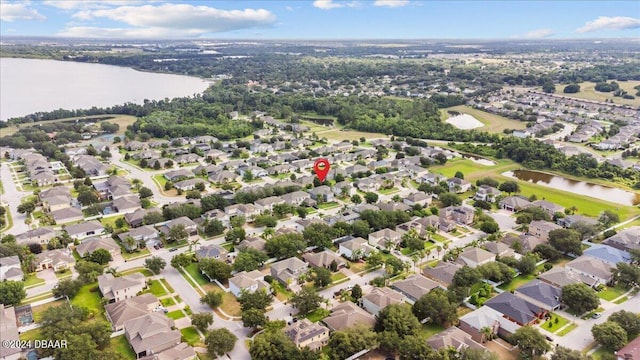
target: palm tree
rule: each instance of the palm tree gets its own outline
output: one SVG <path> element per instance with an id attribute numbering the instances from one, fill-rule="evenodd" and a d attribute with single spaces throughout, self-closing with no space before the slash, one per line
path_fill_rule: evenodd
<path id="1" fill-rule="evenodd" d="M 106 272 L 104 273 L 108 273 L 115 277 L 119 276 L 118 275 L 117 272 L 117 268 L 115 267 L 110 267 L 104 271 Z"/>
<path id="2" fill-rule="evenodd" d="M 134 251 L 136 247 L 137 243 L 133 237 L 129 236 L 127 236 L 123 241 L 123 243 L 130 253 Z"/>
<path id="3" fill-rule="evenodd" d="M 272 228 L 266 228 L 261 235 L 262 238 L 266 240 L 270 239 L 275 233 L 275 230 Z"/>
<path id="4" fill-rule="evenodd" d="M 483 343 L 487 341 L 491 341 L 492 340 L 494 336 L 494 332 L 492 328 L 488 326 L 487 326 L 480 328 L 480 332 L 482 336 L 482 340 L 481 342 Z"/>
<path id="5" fill-rule="evenodd" d="M 411 256 L 411 260 L 413 264 L 413 270 L 415 273 L 416 269 L 416 265 L 420 260 L 421 258 L 417 252 Z"/>
<path id="6" fill-rule="evenodd" d="M 194 240 L 189 242 L 189 250 L 187 251 L 191 252 L 193 247 L 195 246 L 197 249 L 197 245 L 200 243 L 200 239 L 199 237 Z"/>
<path id="7" fill-rule="evenodd" d="M 439 258 L 440 256 L 440 254 L 443 249 L 444 248 L 440 245 L 437 245 L 436 248 L 438 255 Z"/>

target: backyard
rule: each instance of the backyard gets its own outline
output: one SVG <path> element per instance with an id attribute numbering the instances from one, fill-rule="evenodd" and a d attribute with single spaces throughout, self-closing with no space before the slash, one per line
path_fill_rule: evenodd
<path id="1" fill-rule="evenodd" d="M 516 289 L 526 283 L 534 279 L 535 279 L 535 275 L 531 274 L 529 275 L 520 275 L 511 280 L 509 283 L 506 283 L 499 286 L 498 287 L 503 290 L 508 291 L 512 291 Z"/>
<path id="2" fill-rule="evenodd" d="M 606 287 L 602 290 L 598 292 L 598 296 L 602 299 L 608 301 L 612 301 L 620 297 L 625 294 L 628 290 L 624 289 L 625 288 L 618 286 L 614 286 L 616 287 Z"/>

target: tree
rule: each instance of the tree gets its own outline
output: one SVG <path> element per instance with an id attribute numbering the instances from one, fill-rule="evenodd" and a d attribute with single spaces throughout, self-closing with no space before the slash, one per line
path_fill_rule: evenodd
<path id="1" fill-rule="evenodd" d="M 183 224 L 179 224 L 172 226 L 169 231 L 169 234 L 168 239 L 172 242 L 181 242 L 185 240 L 189 237 L 189 234 Z"/>
<path id="2" fill-rule="evenodd" d="M 342 360 L 347 358 L 364 349 L 374 349 L 377 345 L 377 337 L 375 333 L 365 326 L 357 326 L 334 332 L 331 336 L 327 347 L 330 349 L 330 358 L 336 360 Z"/>
<path id="3" fill-rule="evenodd" d="M 493 234 L 497 233 L 500 229 L 498 223 L 492 219 L 485 221 L 481 222 L 480 226 L 480 230 L 488 234 Z"/>
<path id="4" fill-rule="evenodd" d="M 424 242 L 419 236 L 415 229 L 412 229 L 402 235 L 402 239 L 404 246 L 413 251 L 423 250 L 425 246 Z"/>
<path id="5" fill-rule="evenodd" d="M 222 261 L 211 258 L 204 258 L 199 261 L 199 269 L 210 278 L 223 282 L 229 279 L 231 276 L 232 269 L 230 265 Z"/>
<path id="6" fill-rule="evenodd" d="M 191 264 L 192 263 L 192 259 L 190 255 L 184 253 L 173 256 L 170 262 L 171 266 L 177 269 L 179 269 L 187 266 Z"/>
<path id="7" fill-rule="evenodd" d="M 401 346 L 400 341 L 408 336 L 414 335 L 418 335 L 421 329 L 420 321 L 413 315 L 410 305 L 404 304 L 392 304 L 382 309 L 376 316 L 376 321 L 374 327 L 374 331 L 379 333 L 380 344 L 384 349 L 395 351 Z"/>
<path id="8" fill-rule="evenodd" d="M 611 210 L 606 210 L 601 213 L 601 214 L 598 219 L 599 222 L 606 228 L 610 227 L 610 226 L 619 222 L 620 222 L 620 219 L 619 214 Z"/>
<path id="9" fill-rule="evenodd" d="M 203 312 L 199 313 L 194 313 L 191 317 L 191 321 L 192 325 L 202 332 L 205 332 L 211 324 L 213 324 L 214 320 L 213 315 L 211 312 Z"/>
<path id="10" fill-rule="evenodd" d="M 363 294 L 362 289 L 359 284 L 355 284 L 351 291 L 351 297 L 354 302 L 358 302 L 362 297 Z"/>
<path id="11" fill-rule="evenodd" d="M 579 233 L 574 230 L 570 229 L 557 229 L 549 232 L 549 244 L 557 250 L 565 254 L 569 254 L 582 255 L 582 245 Z"/>
<path id="12" fill-rule="evenodd" d="M 78 279 L 84 284 L 92 283 L 96 281 L 98 276 L 103 274 L 105 268 L 101 265 L 90 261 L 78 261 L 75 266 L 75 268 L 79 275 Z"/>
<path id="13" fill-rule="evenodd" d="M 614 322 L 621 326 L 626 332 L 628 336 L 628 339 L 634 339 L 640 332 L 640 315 L 630 311 L 620 310 L 620 311 L 612 313 L 607 320 Z"/>
<path id="14" fill-rule="evenodd" d="M 0 304 L 3 304 L 7 306 L 13 305 L 14 306 L 19 304 L 26 296 L 26 292 L 24 288 L 24 283 L 21 281 L 4 281 L 0 283 Z"/>
<path id="15" fill-rule="evenodd" d="M 153 257 L 145 259 L 144 266 L 155 274 L 159 274 L 164 268 L 166 264 L 165 260 L 157 256 L 153 256 Z"/>
<path id="16" fill-rule="evenodd" d="M 499 360 L 499 355 L 491 351 L 483 349 L 478 349 L 469 347 L 465 347 L 458 352 L 460 360 Z"/>
<path id="17" fill-rule="evenodd" d="M 511 194 L 520 192 L 520 188 L 518 183 L 514 181 L 506 181 L 500 185 L 498 189 L 501 191 L 507 192 L 507 193 Z"/>
<path id="18" fill-rule="evenodd" d="M 594 325 L 591 330 L 593 336 L 596 341 L 603 346 L 611 350 L 618 350 L 623 347 L 626 343 L 628 339 L 626 331 L 617 323 L 612 321 L 606 321 L 606 322 L 599 324 Z"/>
<path id="19" fill-rule="evenodd" d="M 205 338 L 205 343 L 207 350 L 209 354 L 214 354 L 218 356 L 221 356 L 233 350 L 238 339 L 232 332 L 225 328 L 220 328 L 209 331 Z"/>
<path id="20" fill-rule="evenodd" d="M 441 325 L 454 323 L 457 319 L 457 304 L 451 302 L 446 291 L 442 289 L 437 288 L 432 290 L 428 293 L 422 296 L 419 300 L 415 302 L 412 308 L 413 314 L 420 320 L 429 319 L 431 323 Z"/>
<path id="21" fill-rule="evenodd" d="M 542 86 L 542 88 L 543 92 L 548 93 L 554 93 L 555 91 L 555 85 L 550 81 L 546 81 Z"/>
<path id="22" fill-rule="evenodd" d="M 359 205 L 362 201 L 362 199 L 360 195 L 359 194 L 355 194 L 351 196 L 351 202 L 357 205 L 358 203 Z"/>
<path id="23" fill-rule="evenodd" d="M 438 353 L 427 343 L 425 338 L 419 335 L 409 335 L 400 340 L 397 346 L 399 358 L 401 360 L 414 360 L 418 359 L 423 360 L 437 360 L 441 359 Z"/>
<path id="24" fill-rule="evenodd" d="M 229 220 L 232 227 L 235 228 L 239 228 L 243 226 L 246 222 L 246 218 L 243 216 L 234 216 Z"/>
<path id="25" fill-rule="evenodd" d="M 88 206 L 97 203 L 99 199 L 95 191 L 88 189 L 84 189 L 86 190 L 81 190 L 78 194 L 78 201 L 84 206 Z"/>
<path id="26" fill-rule="evenodd" d="M 310 287 L 303 287 L 303 289 L 293 296 L 289 301 L 293 307 L 297 309 L 302 316 L 317 309 L 323 301 L 325 299 L 317 293 L 316 290 Z"/>
<path id="27" fill-rule="evenodd" d="M 146 198 L 152 197 L 153 195 L 153 191 L 150 189 L 146 187 L 141 187 L 139 190 L 139 196 L 141 199 Z"/>
<path id="28" fill-rule="evenodd" d="M 446 207 L 451 206 L 456 206 L 461 205 L 462 201 L 458 195 L 453 193 L 447 192 L 446 193 L 440 194 L 438 198 L 442 204 Z"/>
<path id="29" fill-rule="evenodd" d="M 580 85 L 576 84 L 570 84 L 566 86 L 565 86 L 563 90 L 564 93 L 576 93 L 580 92 Z"/>
<path id="30" fill-rule="evenodd" d="M 28 218 L 29 217 L 36 207 L 34 202 L 24 202 L 17 206 L 17 211 L 22 214 L 26 214 Z"/>
<path id="31" fill-rule="evenodd" d="M 216 236 L 222 234 L 224 231 L 225 227 L 222 223 L 222 222 L 216 219 L 212 219 L 214 220 L 209 220 L 205 221 L 204 226 L 204 231 L 205 235 L 209 237 L 212 236 Z M 243 231 L 245 230 L 243 229 L 238 229 Z M 236 241 L 238 240 L 236 239 L 232 239 Z"/>
<path id="32" fill-rule="evenodd" d="M 98 249 L 86 257 L 88 260 L 99 264 L 104 265 L 113 260 L 112 255 L 108 250 L 104 249 Z"/>
<path id="33" fill-rule="evenodd" d="M 566 285 L 562 288 L 562 302 L 577 313 L 580 314 L 597 309 L 600 304 L 600 300 L 595 290 L 588 286 L 582 283 L 577 283 Z"/>
<path id="34" fill-rule="evenodd" d="M 522 356 L 527 359 L 533 359 L 534 357 L 542 355 L 551 349 L 550 345 L 546 340 L 545 336 L 540 333 L 537 329 L 529 325 L 522 327 L 515 331 L 511 338 L 511 342 L 517 345 L 521 351 Z"/>
<path id="35" fill-rule="evenodd" d="M 536 268 L 536 259 L 532 256 L 523 256 L 518 262 L 516 266 L 516 267 L 521 274 L 527 275 L 532 274 L 535 272 Z"/>
<path id="36" fill-rule="evenodd" d="M 314 269 L 315 276 L 314 277 L 314 283 L 316 287 L 324 287 L 330 284 L 332 280 L 331 281 L 331 276 L 332 274 L 330 270 L 323 268 L 318 267 Z"/>
<path id="37" fill-rule="evenodd" d="M 237 244 L 244 240 L 246 236 L 246 233 L 243 227 L 236 227 L 227 231 L 225 235 L 225 240 L 234 244 Z"/>
<path id="38" fill-rule="evenodd" d="M 267 318 L 264 311 L 260 309 L 255 308 L 251 308 L 241 312 L 241 316 L 244 327 L 255 328 L 261 327 L 265 325 L 268 319 Z"/>
<path id="39" fill-rule="evenodd" d="M 482 279 L 482 275 L 478 269 L 470 267 L 466 265 L 456 271 L 452 280 L 452 285 L 460 287 L 470 287 Z"/>
<path id="40" fill-rule="evenodd" d="M 162 222 L 165 220 L 161 212 L 153 211 L 148 213 L 143 217 L 143 224 L 146 225 L 152 225 L 157 223 Z"/>
<path id="41" fill-rule="evenodd" d="M 366 202 L 370 204 L 372 203 L 376 203 L 378 200 L 378 194 L 377 194 L 373 192 L 366 192 L 364 196 Z"/>
<path id="42" fill-rule="evenodd" d="M 561 346 L 556 346 L 552 355 L 551 356 L 551 360 L 590 360 L 590 357 L 583 355 L 580 351 L 574 350 Z"/>
<path id="43" fill-rule="evenodd" d="M 328 225 L 324 223 L 312 223 L 304 229 L 303 234 L 303 238 L 307 241 L 308 245 L 312 246 L 316 246 L 321 248 L 325 248 L 331 246 L 332 240 L 336 237 L 336 233 L 335 229 Z"/>
<path id="44" fill-rule="evenodd" d="M 250 309 L 258 309 L 264 312 L 268 306 L 272 303 L 273 299 L 273 294 L 267 293 L 264 289 L 260 289 L 253 292 L 245 291 L 243 290 L 238 298 L 238 302 L 240 303 L 242 312 Z"/>
<path id="45" fill-rule="evenodd" d="M 290 233 L 276 236 L 266 241 L 265 248 L 268 254 L 279 259 L 283 259 L 296 256 L 300 252 L 306 248 L 306 243 L 301 234 L 297 233 Z"/>
<path id="46" fill-rule="evenodd" d="M 298 358 L 300 352 L 294 343 L 281 331 L 266 331 L 256 336 L 252 343 L 249 351 L 252 359 L 271 360 L 293 360 Z"/>
<path id="47" fill-rule="evenodd" d="M 616 283 L 627 289 L 629 289 L 640 284 L 640 268 L 634 265 L 630 265 L 623 262 L 618 262 L 613 272 L 613 276 L 615 283 Z"/>
<path id="48" fill-rule="evenodd" d="M 214 291 L 209 291 L 200 299 L 200 303 L 208 305 L 212 308 L 216 308 L 222 304 L 223 300 L 223 294 L 222 292 Z"/>
<path id="49" fill-rule="evenodd" d="M 233 264 L 233 270 L 240 272 L 241 271 L 245 271 L 249 272 L 257 269 L 263 265 L 266 260 L 268 260 L 268 256 L 264 253 L 256 249 L 248 248 L 239 252 Z"/>
<path id="50" fill-rule="evenodd" d="M 558 260 L 561 256 L 562 258 L 562 253 L 557 250 L 553 247 L 547 244 L 538 244 L 534 249 L 534 253 L 539 254 L 539 256 L 550 261 Z"/>
<path id="51" fill-rule="evenodd" d="M 370 254 L 368 258 L 367 256 L 366 263 L 366 267 L 369 269 L 375 268 L 383 264 L 384 262 L 384 257 L 381 252 L 375 251 L 371 253 Z"/>

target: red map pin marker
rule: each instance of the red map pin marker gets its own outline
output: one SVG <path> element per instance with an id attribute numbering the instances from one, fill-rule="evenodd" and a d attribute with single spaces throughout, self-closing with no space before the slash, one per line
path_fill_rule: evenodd
<path id="1" fill-rule="evenodd" d="M 314 164 L 314 171 L 320 181 L 320 182 L 324 182 L 325 179 L 330 169 L 330 164 L 328 160 L 324 158 L 319 158 L 321 159 L 316 160 Z"/>

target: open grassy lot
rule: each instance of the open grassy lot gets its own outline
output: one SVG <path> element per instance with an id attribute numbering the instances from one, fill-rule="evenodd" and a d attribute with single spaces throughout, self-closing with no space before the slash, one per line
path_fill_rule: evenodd
<path id="1" fill-rule="evenodd" d="M 84 285 L 71 301 L 73 305 L 84 307 L 90 309 L 97 309 L 101 312 L 103 311 L 103 307 L 101 301 L 101 297 L 98 288 L 97 283 L 91 283 L 93 284 Z"/>
<path id="2" fill-rule="evenodd" d="M 136 119 L 136 117 L 128 115 L 94 115 L 92 116 L 76 117 L 66 118 L 54 120 L 50 120 L 37 122 L 32 123 L 20 124 L 20 128 L 30 127 L 39 124 L 62 122 L 80 120 L 78 119 L 93 118 L 106 116 L 110 116 L 111 118 L 103 121 L 119 124 L 119 129 L 116 135 L 123 135 L 126 130 L 126 127 L 134 123 Z M 10 135 L 18 131 L 18 127 L 14 126 L 10 126 L 6 128 L 0 129 L 0 137 Z"/>
<path id="3" fill-rule="evenodd" d="M 210 282 L 200 271 L 198 267 L 198 263 L 193 263 L 184 268 L 198 284 L 202 286 L 202 285 L 209 284 Z"/>
<path id="4" fill-rule="evenodd" d="M 506 283 L 499 286 L 500 289 L 507 291 L 511 291 L 516 289 L 526 283 L 536 278 L 535 277 L 535 276 L 531 274 L 532 275 L 520 275 L 511 280 L 509 283 Z"/>
<path id="5" fill-rule="evenodd" d="M 387 138 L 387 136 L 383 134 L 379 133 L 374 133 L 357 131 L 353 130 L 343 129 L 332 129 L 330 130 L 320 131 L 316 133 L 320 138 L 325 137 L 330 140 L 338 140 L 336 141 L 347 140 L 351 141 L 354 140 L 358 140 L 362 137 L 368 140 L 382 138 Z"/>
<path id="6" fill-rule="evenodd" d="M 595 91 L 595 83 L 591 82 L 584 82 L 580 83 L 580 92 L 573 94 L 564 94 L 563 91 L 566 85 L 562 84 L 556 85 L 556 94 L 562 96 L 573 98 L 598 101 L 603 102 L 606 100 L 613 100 L 614 103 L 619 104 L 623 104 L 635 106 L 640 106 L 640 97 L 636 97 L 635 99 L 624 99 L 621 97 L 614 97 L 612 92 L 607 92 L 609 93 Z M 626 91 L 631 95 L 635 96 L 636 90 L 632 87 L 640 85 L 640 81 L 618 81 L 620 88 Z"/>
<path id="7" fill-rule="evenodd" d="M 19 338 L 19 339 L 24 341 L 31 340 L 42 339 L 42 336 L 39 328 L 35 329 L 20 333 Z"/>
<path id="8" fill-rule="evenodd" d="M 201 342 L 201 340 L 200 336 L 197 331 L 193 326 L 192 326 L 181 329 L 180 331 L 182 335 L 182 341 L 186 342 L 191 346 L 193 346 Z"/>
<path id="9" fill-rule="evenodd" d="M 428 338 L 432 336 L 445 330 L 443 326 L 435 324 L 427 323 L 422 325 L 421 335 L 425 338 Z"/>
<path id="10" fill-rule="evenodd" d="M 507 171 L 516 169 L 520 167 L 519 165 L 509 160 L 499 160 L 496 165 L 490 166 L 484 165 L 474 162 L 469 159 L 457 158 L 456 159 L 449 161 L 444 165 L 438 166 L 434 166 L 428 169 L 430 172 L 439 173 L 448 177 L 453 177 L 459 171 L 463 173 L 468 181 L 474 180 L 488 176 L 492 176 Z"/>
<path id="11" fill-rule="evenodd" d="M 604 300 L 608 301 L 612 301 L 621 296 L 627 292 L 627 290 L 619 286 L 614 286 L 616 287 L 607 287 L 598 293 L 598 296 Z"/>
<path id="12" fill-rule="evenodd" d="M 134 258 L 143 257 L 149 255 L 150 255 L 150 250 L 146 248 L 141 248 L 143 249 L 138 248 L 134 252 L 130 252 L 125 249 L 122 250 L 122 257 L 126 260 L 128 260 Z"/>
<path id="13" fill-rule="evenodd" d="M 317 322 L 323 319 L 329 315 L 331 311 L 321 308 L 319 308 L 309 313 L 304 317 L 310 320 L 312 322 Z"/>
<path id="14" fill-rule="evenodd" d="M 125 217 L 123 216 L 112 216 L 110 217 L 104 217 L 100 220 L 103 226 L 107 226 L 107 225 L 111 226 L 112 229 L 117 229 L 116 222 L 118 219 L 122 219 Z"/>
<path id="15" fill-rule="evenodd" d="M 129 344 L 124 334 L 110 339 L 110 348 L 122 356 L 126 359 L 130 359 L 132 360 L 136 358 L 135 353 Z"/>
<path id="16" fill-rule="evenodd" d="M 469 114 L 484 124 L 484 126 L 477 129 L 480 131 L 485 131 L 491 133 L 503 133 L 503 129 L 524 129 L 526 126 L 526 122 L 514 120 L 498 115 L 493 114 L 464 105 L 460 105 L 440 110 L 442 113 L 442 119 L 445 120 L 449 117 L 448 111 L 455 111 L 464 114 Z"/>
<path id="17" fill-rule="evenodd" d="M 346 278 L 346 277 L 347 276 L 340 272 L 337 272 L 331 276 L 332 283 L 333 283 L 337 282 Z"/>
<path id="18" fill-rule="evenodd" d="M 554 313 L 555 314 L 551 314 L 551 318 L 542 324 L 540 327 L 552 333 L 554 333 L 564 326 L 570 322 L 566 319 Z M 556 321 L 557 318 L 557 323 Z"/>

